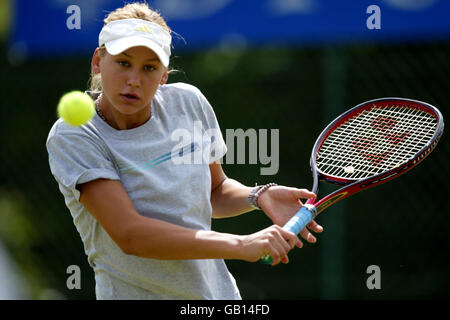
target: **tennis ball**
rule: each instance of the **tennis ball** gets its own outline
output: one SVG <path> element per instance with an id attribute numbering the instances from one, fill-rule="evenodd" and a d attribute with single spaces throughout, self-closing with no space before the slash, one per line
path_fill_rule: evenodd
<path id="1" fill-rule="evenodd" d="M 95 104 L 92 98 L 88 95 L 80 91 L 73 91 L 63 95 L 60 100 L 57 107 L 58 116 L 64 119 L 64 121 L 70 125 L 75 126 L 80 126 L 86 123 L 94 116 L 95 110 Z"/>

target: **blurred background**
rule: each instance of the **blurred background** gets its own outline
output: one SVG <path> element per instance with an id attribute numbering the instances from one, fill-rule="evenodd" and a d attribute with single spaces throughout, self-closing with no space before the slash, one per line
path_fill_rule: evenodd
<path id="1" fill-rule="evenodd" d="M 283 185 L 311 188 L 309 157 L 313 143 L 325 125 L 345 110 L 367 100 L 390 96 L 418 99 L 437 106 L 448 120 L 450 109 L 450 0 L 344 0 L 156 0 L 147 2 L 162 14 L 175 32 L 171 66 L 178 71 L 171 74 L 169 82 L 186 82 L 197 86 L 206 96 L 214 108 L 224 135 L 226 129 L 279 129 L 279 172 L 275 175 L 260 175 L 261 164 L 223 164 L 226 175 L 249 185 L 276 182 Z M 87 263 L 81 241 L 49 168 L 45 144 L 48 133 L 56 118 L 56 105 L 60 96 L 70 90 L 86 90 L 90 71 L 90 62 L 105 15 L 124 4 L 115 0 L 42 0 L 0 0 L 0 140 L 0 299 L 95 299 L 93 272 Z M 314 246 L 309 244 L 290 253 L 290 263 L 272 268 L 256 263 L 227 261 L 229 268 L 236 278 L 244 299 L 450 299 L 449 169 L 450 149 L 448 133 L 444 133 L 438 148 L 420 166 L 393 182 L 352 197 L 332 207 L 317 219 L 325 229 Z M 243 216 L 213 222 L 214 230 L 242 234 L 252 233 L 271 224 L 260 210 Z M 81 289 L 68 290 L 66 269 L 72 265 L 80 266 L 81 273 Z M 369 290 L 366 284 L 368 278 L 367 267 L 377 264 L 381 273 L 381 289 Z M 322 195 L 331 189 L 322 188 Z"/>

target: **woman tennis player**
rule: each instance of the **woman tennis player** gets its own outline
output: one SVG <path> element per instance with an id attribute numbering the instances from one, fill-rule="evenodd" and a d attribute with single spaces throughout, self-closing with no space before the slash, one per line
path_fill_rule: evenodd
<path id="1" fill-rule="evenodd" d="M 219 161 L 226 149 L 215 114 L 207 100 L 197 88 L 184 83 L 166 84 L 171 50 L 171 31 L 161 16 L 143 3 L 131 3 L 109 14 L 99 36 L 99 46 L 93 54 L 91 88 L 88 92 L 96 102 L 97 114 L 87 124 L 80 127 L 69 126 L 60 119 L 53 126 L 48 136 L 47 147 L 51 171 L 58 183 L 82 240 L 89 262 L 95 273 L 97 299 L 242 299 L 233 277 L 227 269 L 224 259 L 239 259 L 251 262 L 257 261 L 266 253 L 274 258 L 273 265 L 288 262 L 287 254 L 296 245 L 302 247 L 302 241 L 292 233 L 284 231 L 281 227 L 302 205 L 300 199 L 312 198 L 314 194 L 306 190 L 270 184 L 253 188 L 245 186 L 225 175 Z M 225 218 L 248 212 L 260 207 L 275 225 L 249 235 L 236 235 L 211 231 L 211 218 Z M 194 136 L 201 123 L 202 132 L 201 141 L 188 142 L 183 146 L 179 139 L 174 139 L 174 132 L 189 132 Z M 305 227 L 300 236 L 313 244 L 317 239 Z M 321 232 L 323 228 L 313 221 L 308 226 L 313 232 Z M 184 160 L 194 158 L 200 151 L 202 161 L 190 162 Z"/>

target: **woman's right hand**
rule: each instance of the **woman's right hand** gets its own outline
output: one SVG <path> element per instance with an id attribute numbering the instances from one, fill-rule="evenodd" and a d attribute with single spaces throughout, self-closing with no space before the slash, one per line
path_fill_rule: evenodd
<path id="1" fill-rule="evenodd" d="M 273 260 L 272 267 L 280 263 L 280 262 L 285 263 L 289 262 L 287 255 L 290 250 L 296 245 L 300 246 L 301 242 L 297 236 L 293 233 L 285 230 L 281 227 L 277 225 L 273 225 L 269 227 L 253 234 L 242 236 L 241 240 L 242 244 L 242 248 L 243 260 L 251 262 L 256 262 L 263 256 L 267 254 L 271 256 Z"/>

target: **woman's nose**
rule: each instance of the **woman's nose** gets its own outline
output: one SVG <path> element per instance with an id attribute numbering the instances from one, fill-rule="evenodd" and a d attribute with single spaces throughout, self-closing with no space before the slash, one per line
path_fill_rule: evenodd
<path id="1" fill-rule="evenodd" d="M 130 72 L 128 76 L 127 85 L 128 85 L 132 87 L 139 87 L 140 85 L 140 78 L 139 71 L 137 70 L 130 70 Z"/>

